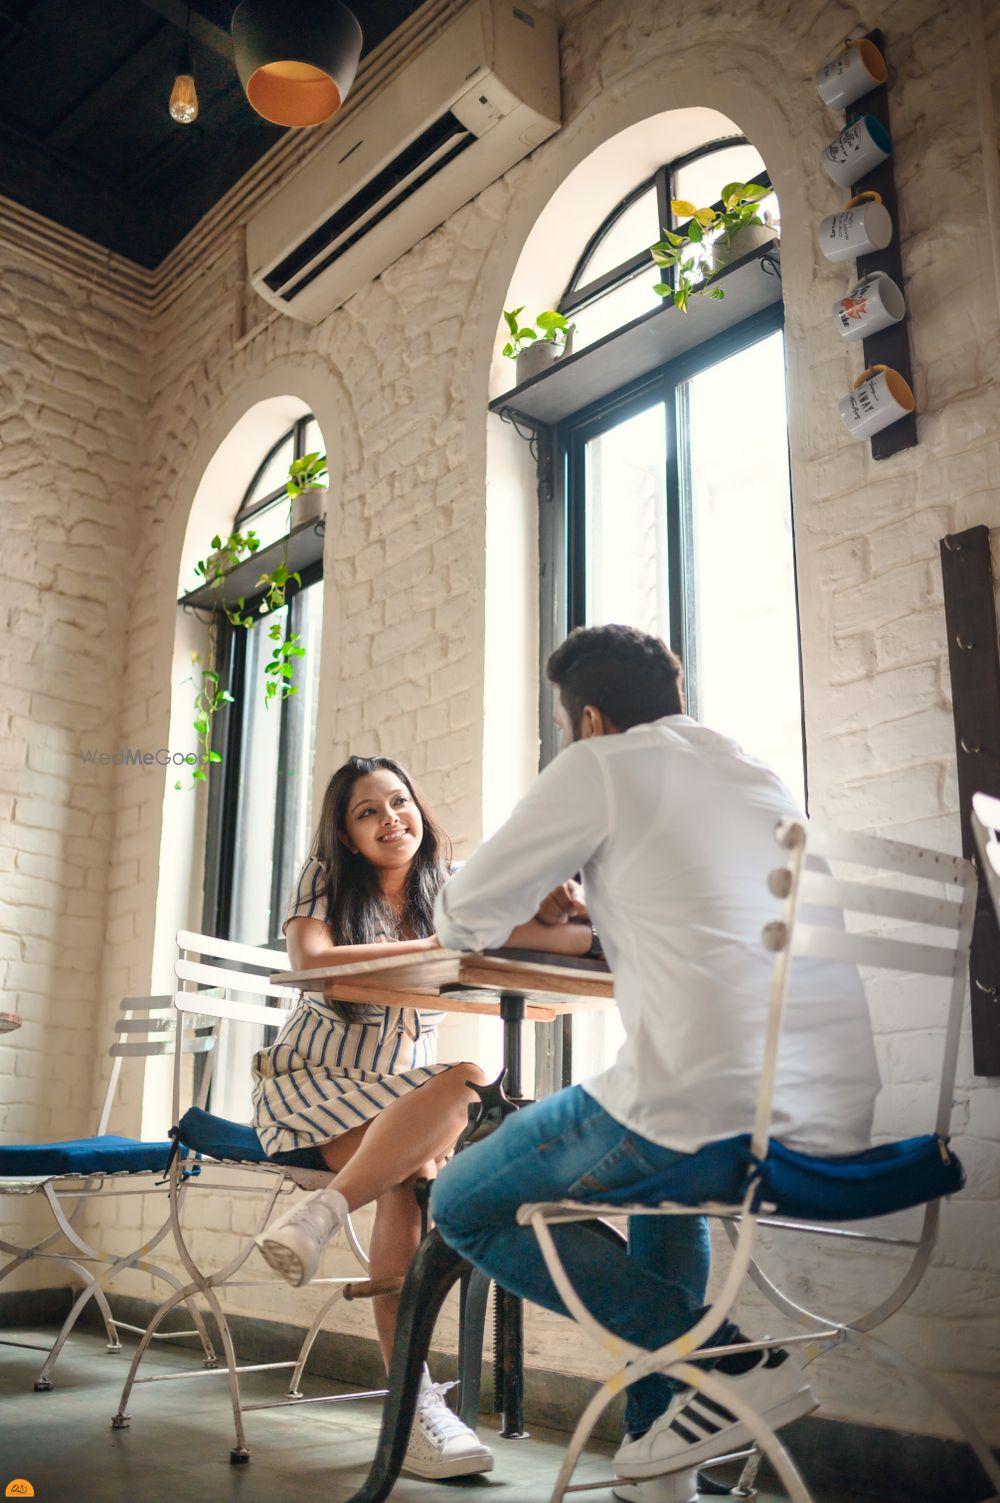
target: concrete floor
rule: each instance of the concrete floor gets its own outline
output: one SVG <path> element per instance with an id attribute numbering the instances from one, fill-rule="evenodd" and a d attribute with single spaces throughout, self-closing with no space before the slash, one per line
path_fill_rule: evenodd
<path id="1" fill-rule="evenodd" d="M 380 1423 L 380 1402 L 364 1401 L 262 1411 L 245 1416 L 252 1460 L 245 1466 L 230 1465 L 231 1419 L 226 1381 L 221 1375 L 141 1386 L 130 1399 L 131 1427 L 114 1432 L 110 1425 L 130 1358 L 131 1338 L 120 1355 L 108 1354 L 100 1337 L 86 1332 L 74 1336 L 58 1361 L 51 1393 L 34 1393 L 32 1383 L 55 1332 L 6 1328 L 0 1338 L 0 1488 L 15 1478 L 27 1479 L 41 1503 L 259 1503 L 346 1503 L 365 1477 Z M 535 1429 L 525 1441 L 490 1440 L 497 1458 L 494 1471 L 483 1477 L 443 1483 L 400 1478 L 392 1503 L 424 1503 L 450 1493 L 455 1503 L 463 1499 L 547 1503 L 567 1437 L 559 1432 Z M 201 1368 L 191 1351 L 159 1348 L 147 1358 L 143 1371 Z M 250 1403 L 282 1395 L 282 1373 L 248 1375 L 244 1380 L 244 1401 Z M 575 1482 L 597 1482 L 609 1476 L 608 1446 L 595 1444 L 578 1469 Z M 329 1392 L 334 1385 L 317 1379 L 306 1392 Z M 592 1494 L 601 1503 L 613 1503 L 611 1492 L 601 1489 Z M 775 1494 L 761 1491 L 758 1503 L 779 1503 Z M 489 1439 L 490 1422 L 484 1420 L 481 1433 Z"/>

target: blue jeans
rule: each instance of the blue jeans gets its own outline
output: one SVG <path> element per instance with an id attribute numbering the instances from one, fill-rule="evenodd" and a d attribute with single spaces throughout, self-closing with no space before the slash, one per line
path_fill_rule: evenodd
<path id="1" fill-rule="evenodd" d="M 515 1223 L 520 1204 L 563 1199 L 600 1201 L 603 1195 L 689 1160 L 689 1156 L 657 1145 L 624 1128 L 577 1085 L 513 1113 L 492 1136 L 461 1151 L 443 1170 L 433 1186 L 431 1208 L 438 1230 L 445 1241 L 511 1292 L 560 1314 L 568 1314 L 547 1272 L 533 1229 Z M 655 1349 L 689 1329 L 703 1312 L 709 1264 L 709 1238 L 704 1217 L 692 1216 L 631 1217 L 626 1252 L 583 1222 L 552 1228 L 554 1239 L 571 1280 L 592 1313 L 615 1334 L 644 1348 Z M 670 1378 L 653 1375 L 627 1389 L 626 1428 L 633 1435 L 642 1434 L 666 1408 L 678 1385 Z M 726 1322 L 712 1342 L 732 1340 L 734 1329 Z"/>

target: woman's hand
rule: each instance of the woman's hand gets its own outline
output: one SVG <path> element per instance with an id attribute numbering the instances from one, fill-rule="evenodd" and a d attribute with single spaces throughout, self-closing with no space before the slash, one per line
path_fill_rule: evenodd
<path id="1" fill-rule="evenodd" d="M 587 919 L 588 915 L 582 885 L 571 878 L 553 890 L 541 902 L 534 919 L 542 925 L 553 926 L 564 924 L 574 919 Z"/>

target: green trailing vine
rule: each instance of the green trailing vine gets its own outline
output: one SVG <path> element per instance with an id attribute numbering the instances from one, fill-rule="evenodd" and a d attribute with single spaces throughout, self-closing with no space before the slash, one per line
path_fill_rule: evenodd
<path id="1" fill-rule="evenodd" d="M 317 452 L 295 459 L 289 467 L 286 491 L 289 504 L 288 521 L 280 561 L 271 572 L 262 572 L 256 583 L 255 594 L 261 595 L 255 613 L 248 613 L 244 596 L 232 602 L 221 601 L 221 610 L 234 628 L 251 629 L 259 617 L 284 608 L 289 584 L 301 585 L 301 574 L 288 568 L 288 534 L 291 530 L 295 500 L 306 491 L 318 487 L 328 472 L 326 456 Z M 212 745 L 214 715 L 236 699 L 222 685 L 217 666 L 217 612 L 212 612 L 207 663 L 198 652 L 191 655 L 194 672 L 189 680 L 195 689 L 193 727 L 197 740 L 197 763 L 192 774 L 194 784 L 206 783 L 210 766 L 222 762 L 222 755 Z M 267 633 L 273 649 L 265 668 L 265 707 L 299 693 L 295 675 L 297 662 L 307 655 L 299 634 L 285 635 L 281 622 L 274 620 Z M 261 541 L 251 528 L 245 532 L 234 531 L 225 537 L 217 533 L 211 540 L 212 554 L 196 563 L 194 572 L 213 590 L 221 590 L 228 574 L 258 551 Z M 183 785 L 179 780 L 174 787 L 179 791 Z"/>

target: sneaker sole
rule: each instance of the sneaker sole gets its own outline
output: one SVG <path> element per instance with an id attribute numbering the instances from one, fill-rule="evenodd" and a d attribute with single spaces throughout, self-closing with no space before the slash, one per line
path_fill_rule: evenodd
<path id="1" fill-rule="evenodd" d="M 735 1424 L 728 1426 L 716 1435 L 684 1448 L 665 1458 L 651 1458 L 646 1462 L 617 1463 L 618 1474 L 625 1480 L 630 1481 L 669 1475 L 675 1472 L 690 1469 L 726 1453 L 752 1443 L 752 1437 L 744 1424 L 737 1420 Z M 773 1431 L 818 1408 L 818 1401 L 808 1385 L 760 1415 Z"/>
<path id="2" fill-rule="evenodd" d="M 432 1462 L 414 1461 L 408 1458 L 404 1458 L 401 1469 L 403 1473 L 426 1479 L 439 1480 L 455 1477 L 484 1473 L 492 1470 L 494 1465 L 493 1455 L 488 1452 L 481 1456 L 472 1456 L 451 1461 L 443 1460 Z"/>
<path id="3" fill-rule="evenodd" d="M 255 1244 L 270 1267 L 279 1274 L 293 1287 L 301 1287 L 305 1281 L 304 1276 L 304 1268 L 301 1258 L 284 1244 L 269 1238 L 262 1236 L 255 1239 Z"/>
<path id="4" fill-rule="evenodd" d="M 693 1469 L 685 1469 L 680 1472 L 643 1481 L 621 1482 L 613 1487 L 613 1496 L 623 1503 L 700 1503 L 701 1496 L 697 1486 L 697 1472 Z"/>

